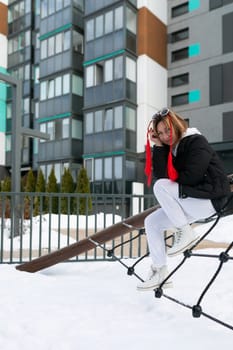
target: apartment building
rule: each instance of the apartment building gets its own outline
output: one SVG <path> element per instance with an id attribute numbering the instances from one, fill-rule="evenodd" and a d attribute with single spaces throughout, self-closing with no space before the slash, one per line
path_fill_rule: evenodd
<path id="1" fill-rule="evenodd" d="M 148 190 L 144 174 L 144 157 L 147 125 L 152 115 L 163 106 L 170 106 L 188 120 L 190 126 L 195 126 L 207 137 L 224 161 L 228 172 L 233 172 L 233 78 L 233 0 L 97 0 L 8 0 L 8 30 L 6 25 L 7 11 L 6 3 L 0 2 L 0 16 L 6 20 L 0 22 L 0 41 L 6 46 L 8 32 L 8 72 L 23 81 L 22 112 L 22 123 L 25 127 L 37 129 L 50 135 L 50 141 L 22 137 L 22 173 L 32 167 L 35 171 L 40 167 L 47 178 L 53 165 L 59 183 L 65 167 L 70 167 L 75 180 L 78 171 L 83 164 L 86 168 L 91 182 L 91 189 L 93 193 L 119 194 L 123 193 L 145 194 Z M 0 141 L 6 145 L 1 155 L 4 164 L 11 166 L 11 91 L 5 90 L 7 103 L 1 104 L 3 111 L 0 126 Z M 0 69 L 6 69 L 6 57 L 0 56 Z M 1 92 L 1 102 L 5 95 Z"/>
<path id="2" fill-rule="evenodd" d="M 168 0 L 168 104 L 183 116 L 188 119 L 190 126 L 195 126 L 205 135 L 219 153 L 224 162 L 228 172 L 233 172 L 233 57 L 233 0 L 210 0 L 206 1 L 194 0 L 185 1 L 181 0 Z"/>

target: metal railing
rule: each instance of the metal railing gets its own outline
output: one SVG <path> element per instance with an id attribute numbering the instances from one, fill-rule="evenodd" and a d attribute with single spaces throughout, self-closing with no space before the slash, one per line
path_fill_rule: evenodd
<path id="1" fill-rule="evenodd" d="M 22 263 L 52 252 L 79 241 L 114 224 L 122 221 L 126 218 L 137 214 L 155 205 L 155 198 L 151 195 L 114 195 L 92 194 L 62 193 L 23 193 L 0 192 L 0 263 Z M 117 248 L 113 253 L 121 258 L 132 258 L 144 255 L 147 251 L 147 247 L 145 235 L 140 235 L 139 238 Z M 68 261 L 72 261 L 103 260 L 108 259 L 106 251 L 97 247 Z M 122 243 L 127 241 L 138 234 L 138 230 L 134 230 L 126 234 L 120 235 L 115 239 L 104 244 L 105 249 L 112 249 Z"/>

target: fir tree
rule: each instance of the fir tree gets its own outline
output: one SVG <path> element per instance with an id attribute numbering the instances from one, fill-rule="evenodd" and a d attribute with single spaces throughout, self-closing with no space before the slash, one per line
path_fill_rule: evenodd
<path id="1" fill-rule="evenodd" d="M 41 169 L 39 169 L 37 176 L 35 190 L 35 192 L 40 193 L 44 193 L 46 188 L 46 184 L 45 180 L 44 175 Z M 45 197 L 43 194 L 40 198 L 40 196 L 35 196 L 34 203 L 34 214 L 35 216 L 39 214 L 40 212 L 44 212 L 46 206 L 45 205 Z"/>
<path id="2" fill-rule="evenodd" d="M 86 170 L 83 166 L 78 173 L 77 182 L 77 186 L 75 192 L 79 194 L 86 194 L 85 196 L 79 195 L 81 196 L 78 195 L 75 202 L 75 211 L 81 215 L 88 215 L 91 213 L 92 209 L 92 201 L 90 195 L 90 185 Z"/>
<path id="3" fill-rule="evenodd" d="M 70 170 L 65 168 L 64 171 L 64 173 L 61 180 L 61 192 L 64 193 L 73 193 L 74 191 L 74 183 Z M 71 197 L 62 197 L 61 200 L 61 213 L 64 214 L 72 213 L 73 211 L 73 198 Z"/>
<path id="4" fill-rule="evenodd" d="M 32 170 L 31 168 L 27 174 L 24 189 L 25 192 L 35 192 L 35 190 L 36 180 Z M 31 205 L 33 202 L 32 197 L 30 196 L 25 196 L 24 201 L 24 217 L 25 219 L 29 219 L 30 218 L 31 210 Z"/>
<path id="5" fill-rule="evenodd" d="M 58 187 L 57 180 L 55 174 L 54 167 L 52 167 L 50 174 L 48 178 L 48 182 L 46 188 L 46 192 L 51 193 L 58 193 Z M 56 196 L 48 196 L 50 197 L 46 197 L 46 202 L 47 208 L 49 211 L 50 212 L 56 214 L 58 213 L 58 197 Z"/>

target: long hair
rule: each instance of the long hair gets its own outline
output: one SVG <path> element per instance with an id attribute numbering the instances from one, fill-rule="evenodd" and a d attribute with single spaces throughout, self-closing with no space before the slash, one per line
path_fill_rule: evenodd
<path id="1" fill-rule="evenodd" d="M 172 125 L 173 129 L 178 141 L 180 140 L 184 132 L 187 130 L 188 126 L 187 122 L 180 116 L 178 114 L 171 110 L 169 110 L 168 114 L 165 116 L 157 115 L 156 118 L 153 119 L 153 129 L 157 134 L 157 127 L 158 125 L 161 121 L 165 123 L 168 129 L 169 127 L 170 129 L 170 125 Z"/>

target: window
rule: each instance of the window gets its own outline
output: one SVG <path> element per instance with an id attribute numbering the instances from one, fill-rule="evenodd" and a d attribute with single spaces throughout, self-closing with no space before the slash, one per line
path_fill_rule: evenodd
<path id="1" fill-rule="evenodd" d="M 106 109 L 105 111 L 104 122 L 104 129 L 105 131 L 110 130 L 114 129 L 113 128 L 113 110 L 111 107 L 110 109 Z"/>
<path id="2" fill-rule="evenodd" d="M 189 103 L 189 94 L 187 93 L 182 93 L 184 94 L 180 94 L 172 96 L 172 106 L 177 106 L 187 104 Z"/>
<path id="3" fill-rule="evenodd" d="M 105 77 L 104 81 L 107 82 L 112 81 L 113 79 L 113 61 L 111 58 L 110 60 L 106 60 L 105 63 Z"/>
<path id="4" fill-rule="evenodd" d="M 126 107 L 126 129 L 127 129 L 135 131 L 136 129 L 136 113 L 135 109 L 134 109 L 130 107 Z"/>
<path id="5" fill-rule="evenodd" d="M 48 83 L 48 98 L 53 98 L 54 96 L 54 80 L 49 80 Z"/>
<path id="6" fill-rule="evenodd" d="M 48 56 L 53 56 L 55 52 L 55 42 L 54 38 L 55 40 L 54 35 L 52 38 L 51 36 L 48 40 Z"/>
<path id="7" fill-rule="evenodd" d="M 103 62 L 99 62 L 98 64 L 86 67 L 86 88 L 98 85 L 103 83 Z"/>
<path id="8" fill-rule="evenodd" d="M 62 78 L 63 77 L 59 76 L 55 78 L 55 96 L 60 96 L 62 93 Z"/>
<path id="9" fill-rule="evenodd" d="M 63 47 L 64 52 L 65 50 L 69 50 L 71 46 L 71 32 L 69 31 L 65 31 L 63 35 L 63 42 L 64 40 Z"/>
<path id="10" fill-rule="evenodd" d="M 63 77 L 63 94 L 66 94 L 70 92 L 70 74 L 65 74 Z"/>
<path id="11" fill-rule="evenodd" d="M 95 159 L 94 165 L 95 167 L 94 175 L 95 173 L 94 179 L 95 181 L 102 180 L 102 166 L 103 160 L 101 159 Z"/>
<path id="12" fill-rule="evenodd" d="M 114 61 L 114 78 L 117 79 L 121 79 L 123 76 L 123 56 L 118 56 L 120 57 L 116 57 Z"/>
<path id="13" fill-rule="evenodd" d="M 113 30 L 113 11 L 108 11 L 110 12 L 105 13 L 105 18 L 104 16 L 105 22 L 105 34 L 111 33 Z"/>
<path id="14" fill-rule="evenodd" d="M 177 50 L 172 52 L 172 62 L 180 60 L 187 58 L 188 58 L 189 51 L 187 47 L 179 50 Z"/>
<path id="15" fill-rule="evenodd" d="M 136 82 L 136 62 L 132 59 L 128 57 L 126 57 L 126 78 L 134 82 Z"/>
<path id="16" fill-rule="evenodd" d="M 123 126 L 123 108 L 122 106 L 118 106 L 114 108 L 114 127 L 115 129 L 120 128 L 124 127 Z"/>
<path id="17" fill-rule="evenodd" d="M 184 40 L 189 38 L 189 28 L 187 28 L 171 33 L 171 42 L 174 43 L 179 41 Z"/>
<path id="18" fill-rule="evenodd" d="M 131 32 L 135 34 L 136 34 L 137 30 L 137 20 L 136 13 L 128 7 L 127 6 L 126 13 L 126 28 Z"/>
<path id="19" fill-rule="evenodd" d="M 94 38 L 94 19 L 90 19 L 92 20 L 88 20 L 86 23 L 86 38 L 87 42 L 93 40 Z"/>
<path id="20" fill-rule="evenodd" d="M 83 96 L 83 81 L 82 77 L 81 77 L 77 75 L 73 75 L 72 78 L 72 93 L 80 96 Z"/>
<path id="21" fill-rule="evenodd" d="M 233 74 L 233 61 L 223 64 L 221 64 L 210 67 L 210 105 L 214 105 L 223 103 L 232 102 L 233 102 L 233 82 L 232 78 Z"/>
<path id="22" fill-rule="evenodd" d="M 112 158 L 108 157 L 106 158 L 104 158 L 104 179 L 108 180 L 112 180 Z"/>
<path id="23" fill-rule="evenodd" d="M 223 113 L 223 141 L 232 141 L 233 139 L 233 111 L 231 111 Z"/>
<path id="24" fill-rule="evenodd" d="M 123 175 L 123 159 L 120 155 L 119 157 L 114 157 L 114 178 L 117 179 L 122 179 Z"/>
<path id="25" fill-rule="evenodd" d="M 73 49 L 75 52 L 79 52 L 79 53 L 83 54 L 84 50 L 83 45 L 83 35 L 78 32 L 74 30 L 73 31 Z"/>
<path id="26" fill-rule="evenodd" d="M 233 52 L 233 12 L 232 12 L 222 16 L 222 24 L 223 42 L 223 54 Z"/>
<path id="27" fill-rule="evenodd" d="M 209 0 L 209 9 L 212 10 L 213 10 L 222 6 L 223 6 L 233 3 L 233 0 Z"/>
<path id="28" fill-rule="evenodd" d="M 94 131 L 97 132 L 101 132 L 103 129 L 103 114 L 102 110 L 97 111 L 95 112 L 94 123 L 95 128 Z"/>
<path id="29" fill-rule="evenodd" d="M 187 73 L 179 75 L 178 75 L 171 78 L 171 86 L 174 87 L 175 87 L 187 84 L 189 83 L 189 74 Z"/>
<path id="30" fill-rule="evenodd" d="M 70 120 L 67 118 L 63 119 L 62 120 L 62 128 L 61 132 L 62 138 L 68 138 L 70 135 L 69 130 Z M 73 133 L 73 130 L 72 131 Z"/>
<path id="31" fill-rule="evenodd" d="M 103 35 L 104 33 L 104 17 L 105 16 L 101 15 L 97 17 L 96 16 L 95 25 L 95 37 L 97 38 Z"/>
<path id="32" fill-rule="evenodd" d="M 62 41 L 63 37 L 62 33 L 60 33 L 56 35 L 55 38 L 55 53 L 57 54 L 61 52 L 62 52 Z"/>
<path id="33" fill-rule="evenodd" d="M 177 17 L 189 12 L 188 2 L 186 2 L 182 4 L 172 8 L 172 14 L 171 12 L 172 18 Z"/>
<path id="34" fill-rule="evenodd" d="M 77 139 L 83 140 L 81 139 L 83 138 L 82 131 L 82 122 L 80 120 L 72 119 L 72 138 Z"/>
<path id="35" fill-rule="evenodd" d="M 85 118 L 85 130 L 86 134 L 92 134 L 94 130 L 94 116 L 93 112 L 89 112 L 91 113 L 86 113 Z"/>
<path id="36" fill-rule="evenodd" d="M 115 30 L 122 29 L 123 27 L 123 8 L 122 6 L 117 8 L 116 8 L 114 12 L 115 12 Z"/>

